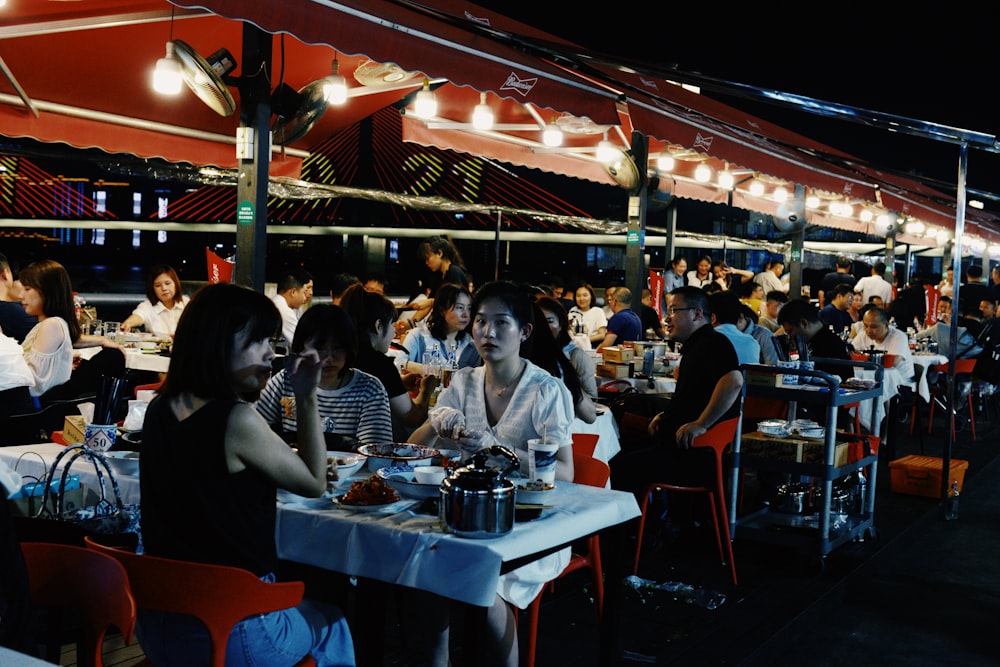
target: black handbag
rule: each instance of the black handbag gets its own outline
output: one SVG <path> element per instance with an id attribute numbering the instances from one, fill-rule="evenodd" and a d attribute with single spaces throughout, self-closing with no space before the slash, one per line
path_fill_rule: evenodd
<path id="1" fill-rule="evenodd" d="M 61 482 L 53 504 L 48 503 L 52 488 L 47 485 L 40 512 L 34 518 L 50 520 L 72 524 L 88 534 L 97 535 L 119 535 L 130 532 L 136 535 L 141 550 L 140 508 L 138 504 L 123 504 L 118 482 L 106 458 L 101 454 L 80 445 L 73 445 L 60 452 L 49 471 L 49 480 L 61 474 Z M 97 501 L 76 507 L 67 506 L 65 490 L 72 468 L 78 461 L 92 465 L 97 477 Z M 65 462 L 60 472 L 60 467 Z"/>

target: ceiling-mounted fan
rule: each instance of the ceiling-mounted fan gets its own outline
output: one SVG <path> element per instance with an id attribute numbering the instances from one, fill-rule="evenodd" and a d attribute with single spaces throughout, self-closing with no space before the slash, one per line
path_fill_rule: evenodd
<path id="1" fill-rule="evenodd" d="M 223 78 L 236 67 L 236 62 L 227 49 L 221 48 L 206 59 L 188 44 L 180 40 L 172 40 L 174 56 L 180 65 L 180 73 L 183 81 L 205 104 L 222 116 L 230 116 L 236 111 L 236 103 Z"/>

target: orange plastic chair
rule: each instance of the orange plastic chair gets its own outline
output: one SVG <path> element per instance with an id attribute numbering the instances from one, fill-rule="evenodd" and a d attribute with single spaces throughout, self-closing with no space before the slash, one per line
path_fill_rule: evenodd
<path id="1" fill-rule="evenodd" d="M 585 568 L 590 570 L 594 581 L 594 594 L 597 617 L 600 623 L 603 607 L 604 589 L 599 537 L 595 534 L 586 539 L 586 548 L 582 554 L 573 554 L 568 565 L 557 578 L 561 578 L 572 572 Z M 604 461 L 587 456 L 581 456 L 574 451 L 574 482 L 604 488 L 610 477 L 610 468 Z M 524 667 L 533 667 L 536 653 L 538 620 L 543 589 L 526 610 L 527 633 L 525 654 L 523 660 Z M 551 588 L 554 582 L 550 582 L 547 588 Z"/>
<path id="2" fill-rule="evenodd" d="M 701 493 L 706 494 L 711 510 L 711 515 L 716 534 L 716 539 L 720 557 L 724 563 L 728 562 L 730 568 L 733 584 L 738 586 L 738 582 L 729 528 L 729 521 L 726 503 L 722 463 L 722 457 L 725 450 L 733 443 L 739 419 L 735 418 L 717 423 L 693 441 L 692 447 L 709 447 L 714 451 L 715 467 L 715 477 L 713 485 L 697 486 L 686 486 L 664 483 L 653 483 L 646 488 L 641 504 L 641 515 L 638 529 L 633 569 L 633 574 L 637 573 L 647 511 L 652 493 L 660 489 L 679 492 Z"/>
<path id="3" fill-rule="evenodd" d="M 975 369 L 976 359 L 959 359 L 955 361 L 955 374 L 973 374 Z M 973 399 L 971 390 L 967 398 L 967 402 L 969 413 L 969 420 L 973 441 L 976 440 Z M 943 394 L 938 393 L 930 400 L 928 419 L 928 432 L 930 434 L 933 420 L 936 398 L 942 401 L 942 405 L 946 398 Z M 948 373 L 949 367 L 948 363 L 930 366 L 930 370 L 944 374 Z M 954 440 L 955 436 L 955 418 L 954 411 L 951 411 L 949 422 L 950 424 L 952 440 Z"/>
<path id="4" fill-rule="evenodd" d="M 126 643 L 130 643 L 136 619 L 136 604 L 131 592 L 127 573 L 118 561 L 103 554 L 80 547 L 54 543 L 22 542 L 21 548 L 27 568 L 30 595 L 33 606 L 58 608 L 72 611 L 75 618 L 82 620 L 85 626 L 77 647 L 77 662 L 83 667 L 103 667 L 102 650 L 105 636 L 111 628 L 116 628 L 122 635 Z"/>
<path id="5" fill-rule="evenodd" d="M 587 433 L 572 433 L 572 444 L 574 456 L 581 456 L 591 458 L 593 457 L 599 438 L 599 434 Z"/>
<path id="6" fill-rule="evenodd" d="M 86 536 L 85 541 L 88 548 L 116 559 L 124 566 L 138 608 L 194 616 L 204 624 L 210 636 L 212 667 L 224 667 L 228 637 L 236 624 L 248 616 L 286 609 L 298 605 L 304 594 L 303 582 L 266 583 L 249 571 L 240 568 L 183 561 L 135 553 L 106 546 Z M 315 661 L 308 654 L 297 663 L 295 667 L 315 667 Z M 152 667 L 153 663 L 147 659 L 139 665 Z"/>

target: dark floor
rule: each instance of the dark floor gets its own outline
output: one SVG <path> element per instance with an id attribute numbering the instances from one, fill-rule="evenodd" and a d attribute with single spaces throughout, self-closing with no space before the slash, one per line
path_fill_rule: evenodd
<path id="1" fill-rule="evenodd" d="M 978 438 L 974 443 L 967 427 L 957 435 L 951 458 L 970 461 L 956 521 L 945 521 L 942 504 L 933 499 L 891 492 L 889 461 L 910 454 L 941 455 L 945 444 L 943 420 L 935 419 L 934 433 L 924 436 L 925 453 L 920 451 L 920 439 L 902 426 L 893 452 L 886 448 L 880 457 L 874 519 L 878 538 L 841 546 L 824 558 L 784 547 L 743 541 L 734 544 L 740 584 L 735 590 L 718 556 L 709 530 L 693 529 L 644 548 L 638 576 L 657 582 L 678 582 L 695 587 L 694 593 L 642 595 L 626 588 L 621 623 L 622 665 L 1000 665 L 1000 650 L 991 631 L 1000 618 L 1000 568 L 995 564 L 1000 544 L 1000 461 L 995 461 L 1000 431 L 982 412 L 977 417 Z M 597 663 L 597 632 L 587 575 L 580 571 L 558 582 L 556 592 L 545 597 L 540 616 L 537 665 L 588 665 Z M 720 593 L 727 599 L 712 611 L 700 601 Z"/>

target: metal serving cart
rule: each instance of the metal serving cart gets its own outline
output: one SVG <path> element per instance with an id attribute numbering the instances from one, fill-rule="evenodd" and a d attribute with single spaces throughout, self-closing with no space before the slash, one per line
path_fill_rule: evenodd
<path id="1" fill-rule="evenodd" d="M 867 451 L 856 461 L 838 465 L 836 459 L 837 423 L 838 409 L 857 402 L 859 411 L 870 398 L 874 424 L 882 396 L 882 363 L 866 361 L 815 359 L 822 366 L 846 366 L 874 370 L 874 387 L 858 389 L 843 387 L 839 378 L 823 371 L 747 364 L 740 366 L 744 379 L 741 397 L 741 415 L 733 447 L 732 491 L 730 503 L 730 532 L 734 539 L 746 539 L 789 546 L 817 555 L 819 569 L 823 568 L 827 554 L 848 541 L 878 537 L 873 522 L 878 452 Z M 826 412 L 826 431 L 820 461 L 799 462 L 741 453 L 743 434 L 743 404 L 747 395 L 787 401 L 789 405 L 788 419 L 794 419 L 798 403 L 822 406 Z M 744 468 L 773 471 L 811 477 L 821 482 L 821 503 L 817 515 L 788 514 L 769 506 L 737 518 L 738 503 Z M 831 501 L 834 481 L 863 470 L 867 482 L 859 511 L 837 516 L 837 522 L 831 521 Z M 801 384 L 784 384 L 773 378 L 796 376 Z M 761 376 L 771 376 L 773 382 L 761 381 Z"/>

